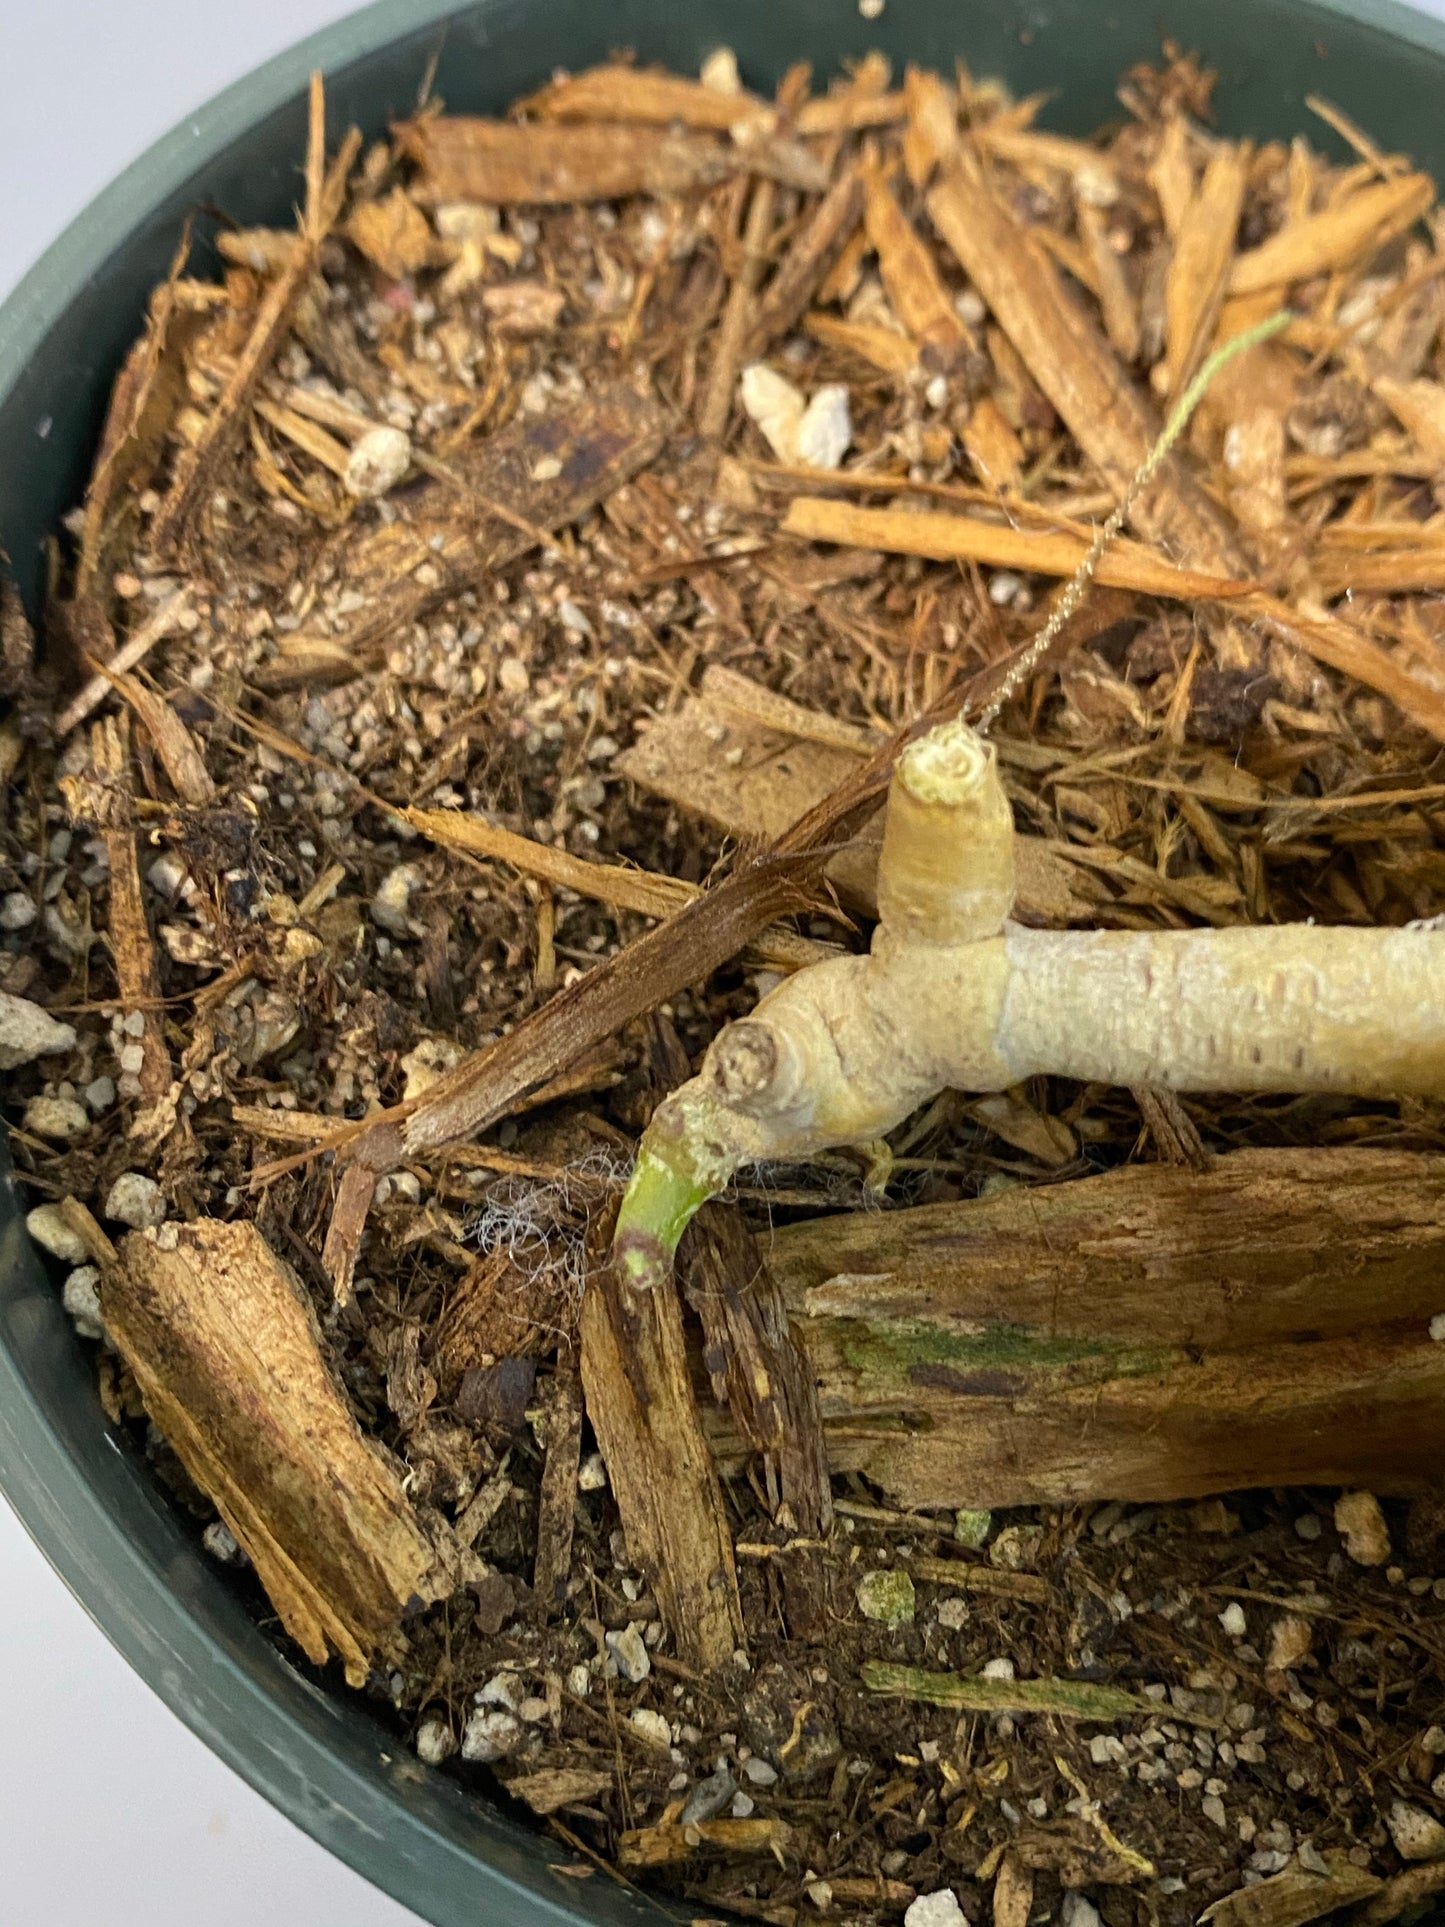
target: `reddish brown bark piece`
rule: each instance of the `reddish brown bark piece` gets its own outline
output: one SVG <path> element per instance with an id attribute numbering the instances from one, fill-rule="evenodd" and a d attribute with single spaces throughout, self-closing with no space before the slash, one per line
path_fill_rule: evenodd
<path id="1" fill-rule="evenodd" d="M 844 170 L 797 233 L 790 248 L 756 305 L 744 350 L 752 358 L 766 354 L 771 344 L 800 320 L 821 281 L 859 221 L 863 203 L 863 182 L 855 166 Z"/>
<path id="2" fill-rule="evenodd" d="M 609 1265 L 589 1281 L 581 1317 L 581 1368 L 586 1404 L 624 1524 L 629 1554 L 656 1596 L 682 1662 L 701 1671 L 714 1671 L 745 1643 L 731 1542 L 716 1475 L 693 1398 L 675 1282 L 641 1293 L 621 1283 Z"/>
<path id="3" fill-rule="evenodd" d="M 127 1236 L 101 1281 L 106 1331 L 134 1373 L 151 1416 L 247 1553 L 288 1631 L 316 1665 L 339 1654 L 353 1686 L 364 1684 L 371 1653 L 396 1629 L 410 1601 L 439 1597 L 449 1587 L 394 1470 L 364 1438 L 323 1362 L 314 1317 L 296 1276 L 268 1247 L 253 1223 L 200 1222 Z"/>
<path id="4" fill-rule="evenodd" d="M 1058 270 L 1034 238 L 994 194 L 977 163 L 965 155 L 929 194 L 927 205 L 933 224 L 969 274 L 1009 340 L 1082 448 L 1121 498 L 1152 446 L 1160 426 L 1081 307 L 1067 292 Z M 1141 496 L 1132 519 L 1139 533 L 1185 567 L 1237 578 L 1250 572 L 1228 523 L 1175 456 L 1162 463 L 1156 483 Z"/>

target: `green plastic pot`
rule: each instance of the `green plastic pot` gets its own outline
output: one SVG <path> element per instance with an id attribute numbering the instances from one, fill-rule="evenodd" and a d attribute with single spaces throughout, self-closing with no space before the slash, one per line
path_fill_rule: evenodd
<path id="1" fill-rule="evenodd" d="M 1331 140 L 1303 102 L 1320 91 L 1384 141 L 1439 173 L 1445 157 L 1445 27 L 1386 0 L 1163 0 L 1141 7 L 1124 0 L 890 0 L 880 20 L 864 22 L 854 0 L 715 0 L 705 7 L 650 0 L 494 0 L 457 9 L 431 0 L 384 0 L 257 70 L 160 141 L 77 219 L 0 309 L 0 539 L 32 607 L 39 589 L 42 539 L 82 491 L 110 383 L 187 214 L 210 205 L 245 223 L 285 222 L 298 196 L 308 72 L 325 72 L 332 137 L 353 121 L 373 135 L 411 105 L 434 57 L 439 92 L 453 109 L 495 110 L 561 65 L 579 69 L 623 45 L 689 73 L 720 43 L 734 47 L 748 81 L 766 91 L 789 62 L 807 58 L 820 78 L 871 47 L 947 70 L 961 54 L 976 73 L 1002 75 L 1017 91 L 1056 90 L 1053 123 L 1082 133 L 1114 114 L 1116 77 L 1170 36 L 1220 69 L 1220 121 L 1227 131 Z M 107 1423 L 96 1396 L 92 1361 L 75 1337 L 23 1228 L 24 1206 L 7 1171 L 0 1183 L 0 1485 L 43 1552 L 104 1633 L 184 1722 L 272 1803 L 358 1871 L 439 1927 L 555 1927 L 584 1922 L 656 1922 L 660 1911 L 600 1877 L 581 1885 L 549 1870 L 557 1848 L 414 1760 L 352 1695 L 281 1657 L 174 1516 L 126 1440 Z"/>

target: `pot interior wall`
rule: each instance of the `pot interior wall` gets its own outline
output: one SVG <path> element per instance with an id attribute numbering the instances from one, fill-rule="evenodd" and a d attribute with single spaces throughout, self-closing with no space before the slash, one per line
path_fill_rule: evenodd
<path id="1" fill-rule="evenodd" d="M 1315 91 L 1341 106 L 1382 141 L 1437 171 L 1445 160 L 1445 32 L 1399 8 L 1354 6 L 1354 18 L 1284 0 L 1172 0 L 1154 9 L 1084 0 L 892 0 L 878 22 L 862 21 L 853 0 L 716 0 L 707 10 L 654 0 L 499 0 L 449 13 L 418 0 L 386 0 L 260 70 L 168 136 L 80 218 L 0 312 L 0 540 L 32 609 L 38 600 L 45 536 L 80 495 L 114 369 L 139 328 L 148 291 L 165 274 L 183 219 L 194 214 L 202 265 L 215 207 L 242 223 L 286 223 L 300 190 L 305 75 L 314 64 L 326 71 L 332 136 L 354 121 L 372 135 L 410 108 L 434 58 L 436 90 L 452 110 L 495 110 L 563 64 L 578 69 L 624 46 L 689 72 L 719 43 L 735 47 L 748 82 L 766 91 L 790 61 L 810 59 L 819 85 L 845 60 L 879 45 L 895 60 L 1002 75 L 1016 91 L 1053 90 L 1047 123 L 1083 133 L 1119 112 L 1114 86 L 1131 61 L 1157 58 L 1161 35 L 1198 50 L 1220 70 L 1219 121 L 1225 130 L 1335 142 L 1304 104 Z M 369 1877 L 441 1927 L 481 1922 L 655 1921 L 660 1914 L 601 1877 L 580 1884 L 548 1870 L 564 1853 L 421 1767 L 355 1700 L 289 1665 L 267 1641 L 101 1414 L 90 1358 L 71 1331 L 23 1233 L 24 1203 L 9 1178 L 0 1183 L 0 1482 L 44 1551 L 103 1629 L 190 1726 L 290 1816 Z"/>

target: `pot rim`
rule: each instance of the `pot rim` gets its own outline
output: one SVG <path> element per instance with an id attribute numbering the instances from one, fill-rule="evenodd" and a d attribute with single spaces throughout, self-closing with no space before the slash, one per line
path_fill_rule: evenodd
<path id="1" fill-rule="evenodd" d="M 143 1474 L 137 1479 L 94 1402 L 94 1424 L 117 1457 L 116 1480 L 105 1492 L 50 1418 L 7 1339 L 61 1353 L 75 1340 L 23 1226 L 25 1207 L 0 1149 L 0 1275 L 18 1284 L 0 1296 L 0 1489 L 45 1558 L 100 1631 L 193 1733 L 286 1816 L 366 1878 L 440 1927 L 470 1927 L 487 1918 L 534 1927 L 689 1919 L 693 1915 L 599 1879 L 582 1887 L 548 1871 L 547 1845 L 536 1833 L 420 1763 L 374 1719 L 290 1665 L 263 1636 L 239 1599 L 217 1600 L 194 1545 Z M 4 404 L 54 329 L 125 236 L 266 117 L 301 100 L 313 69 L 332 76 L 396 43 L 452 20 L 515 17 L 537 0 L 377 0 L 251 70 L 160 138 L 85 207 L 27 271 L 0 308 L 0 405 Z M 1341 20 L 1445 61 L 1445 23 L 1396 0 L 1296 0 L 1299 16 Z M 718 7 L 719 36 L 727 29 L 725 0 Z"/>

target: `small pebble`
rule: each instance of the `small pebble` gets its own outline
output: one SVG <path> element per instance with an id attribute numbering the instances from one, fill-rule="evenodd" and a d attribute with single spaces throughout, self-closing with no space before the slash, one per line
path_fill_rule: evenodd
<path id="1" fill-rule="evenodd" d="M 1343 1494 L 1334 1507 L 1334 1524 L 1344 1541 L 1346 1554 L 1357 1564 L 1369 1567 L 1383 1565 L 1390 1556 L 1390 1541 L 1387 1527 L 1377 1499 L 1370 1492 L 1358 1491 Z"/>
<path id="2" fill-rule="evenodd" d="M 370 905 L 371 919 L 393 935 L 402 936 L 409 934 L 408 915 L 411 895 L 420 879 L 414 866 L 402 864 L 392 869 L 379 885 Z"/>
<path id="3" fill-rule="evenodd" d="M 161 1190 L 154 1180 L 138 1172 L 126 1171 L 116 1178 L 106 1197 L 103 1209 L 106 1218 L 140 1229 L 157 1227 L 164 1222 L 167 1207 Z"/>
<path id="4" fill-rule="evenodd" d="M 975 328 L 983 323 L 987 315 L 987 308 L 982 298 L 974 288 L 966 288 L 957 295 L 954 302 L 955 310 L 967 326 Z"/>
<path id="5" fill-rule="evenodd" d="M 823 469 L 834 469 L 838 467 L 852 440 L 848 390 L 842 384 L 829 384 L 818 389 L 809 402 L 798 425 L 796 436 L 797 457 L 803 464 Z"/>
<path id="6" fill-rule="evenodd" d="M 1424 1809 L 1402 1800 L 1395 1800 L 1390 1806 L 1385 1816 L 1391 1839 L 1402 1858 L 1414 1862 L 1435 1860 L 1445 1854 L 1445 1826 Z"/>
<path id="7" fill-rule="evenodd" d="M 884 11 L 886 0 L 858 0 L 858 10 L 861 17 L 866 20 L 871 21 L 878 19 Z"/>
<path id="8" fill-rule="evenodd" d="M 1232 1602 L 1218 1615 L 1219 1623 L 1228 1637 L 1235 1639 L 1242 1639 L 1247 1629 L 1246 1615 L 1239 1602 Z"/>
<path id="9" fill-rule="evenodd" d="M 571 1668 L 567 1676 L 567 1689 L 575 1698 L 586 1698 L 590 1690 L 591 1676 L 588 1666 L 580 1663 Z"/>
<path id="10" fill-rule="evenodd" d="M 1015 600 L 1024 585 L 1021 577 L 1011 571 L 999 570 L 992 577 L 988 585 L 989 601 L 997 606 L 1007 606 Z"/>
<path id="11" fill-rule="evenodd" d="M 11 932 L 22 930 L 34 922 L 38 913 L 34 900 L 23 889 L 6 893 L 0 900 L 0 929 Z"/>
<path id="12" fill-rule="evenodd" d="M 113 1079 L 106 1074 L 98 1077 L 85 1087 L 83 1094 L 85 1102 L 92 1114 L 98 1116 L 110 1109 L 116 1101 L 116 1087 Z"/>
<path id="13" fill-rule="evenodd" d="M 33 1208 L 26 1216 L 26 1228 L 34 1242 L 52 1255 L 73 1265 L 82 1264 L 89 1256 L 85 1242 L 63 1217 L 58 1204 L 48 1203 Z"/>
<path id="14" fill-rule="evenodd" d="M 1035 1526 L 1010 1526 L 1001 1531 L 989 1550 L 989 1564 L 998 1569 L 1009 1571 L 1032 1571 L 1036 1569 L 1043 1528 Z"/>
<path id="15" fill-rule="evenodd" d="M 1294 1520 L 1294 1531 L 1301 1540 L 1308 1543 L 1318 1540 L 1323 1530 L 1322 1522 L 1316 1513 L 1304 1513 Z"/>
<path id="16" fill-rule="evenodd" d="M 528 693 L 530 686 L 530 678 L 525 664 L 516 656 L 507 656 L 502 659 L 498 669 L 498 679 L 504 692 L 511 695 L 522 695 Z"/>
<path id="17" fill-rule="evenodd" d="M 992 1526 L 992 1515 L 989 1510 L 956 1510 L 953 1535 L 956 1542 L 970 1548 L 979 1549 L 987 1538 Z"/>
<path id="18" fill-rule="evenodd" d="M 1428 1755 L 1435 1757 L 1445 1754 L 1445 1729 L 1438 1725 L 1431 1725 L 1422 1736 L 1419 1743 L 1422 1750 Z"/>
<path id="19" fill-rule="evenodd" d="M 448 1721 L 440 1715 L 428 1715 L 419 1725 L 414 1742 L 417 1755 L 426 1764 L 438 1767 L 457 1751 L 457 1742 Z"/>
<path id="20" fill-rule="evenodd" d="M 1438 1313 L 1431 1318 L 1428 1329 L 1430 1339 L 1435 1342 L 1445 1342 L 1445 1313 Z M 0 910 L 0 921 L 3 921 L 3 910 Z"/>
<path id="21" fill-rule="evenodd" d="M 549 1716 L 549 1709 L 547 1699 L 534 1695 L 523 1699 L 517 1710 L 518 1716 L 525 1724 L 536 1725 L 545 1722 Z"/>
<path id="22" fill-rule="evenodd" d="M 1010 1681 L 1016 1678 L 1015 1662 L 1009 1657 L 996 1657 L 986 1662 L 982 1669 L 982 1677 L 988 1679 Z"/>
<path id="23" fill-rule="evenodd" d="M 711 92 L 735 96 L 743 90 L 736 55 L 730 47 L 721 46 L 706 57 L 701 64 L 699 74 L 700 83 Z"/>
<path id="24" fill-rule="evenodd" d="M 384 495 L 404 477 L 411 464 L 412 454 L 411 443 L 405 432 L 394 427 L 378 426 L 363 433 L 352 446 L 343 477 L 344 488 L 356 499 L 373 499 Z"/>
<path id="25" fill-rule="evenodd" d="M 76 1041 L 76 1033 L 71 1025 L 57 1022 L 35 1003 L 0 991 L 0 1070 L 9 1070 L 39 1057 L 70 1049 Z"/>
<path id="26" fill-rule="evenodd" d="M 230 1529 L 223 1520 L 215 1519 L 205 1529 L 202 1536 L 202 1543 L 206 1552 L 219 1563 L 239 1567 L 249 1565 L 249 1560 Z"/>
<path id="27" fill-rule="evenodd" d="M 515 1713 L 504 1708 L 487 1706 L 479 1709 L 468 1718 L 462 1737 L 461 1755 L 464 1760 L 480 1763 L 490 1763 L 507 1757 L 521 1745 L 525 1736 L 525 1729 Z"/>
<path id="28" fill-rule="evenodd" d="M 736 1783 L 727 1767 L 720 1767 L 712 1775 L 698 1783 L 692 1790 L 683 1806 L 679 1819 L 681 1824 L 686 1825 L 715 1819 L 730 1805 L 737 1791 Z"/>
<path id="29" fill-rule="evenodd" d="M 939 1625 L 948 1630 L 960 1630 L 969 1623 L 970 1611 L 967 1600 L 960 1596 L 952 1596 L 943 1600 L 938 1607 L 937 1618 Z"/>
<path id="30" fill-rule="evenodd" d="M 515 1675 L 507 1673 L 499 1673 L 483 1685 L 475 1695 L 477 1704 L 500 1707 L 511 1712 L 517 1711 L 524 1697 L 520 1684 Z"/>
<path id="31" fill-rule="evenodd" d="M 98 1290 L 100 1275 L 98 1268 L 92 1265 L 84 1265 L 71 1271 L 65 1279 L 62 1291 L 62 1303 L 78 1334 L 87 1339 L 98 1340 L 105 1336 Z"/>
<path id="32" fill-rule="evenodd" d="M 1060 1909 L 1061 1927 L 1102 1927 L 1101 1917 L 1095 1906 L 1081 1892 L 1072 1889 L 1065 1892 Z"/>
<path id="33" fill-rule="evenodd" d="M 1331 1872 L 1329 1864 L 1310 1840 L 1299 1842 L 1296 1852 L 1296 1857 L 1302 1869 L 1308 1872 L 1323 1876 L 1329 1876 Z"/>
<path id="34" fill-rule="evenodd" d="M 605 1466 L 600 1453 L 594 1452 L 583 1459 L 578 1472 L 578 1490 L 586 1492 L 606 1489 L 608 1482 Z"/>
<path id="35" fill-rule="evenodd" d="M 766 1760 L 755 1754 L 743 1762 L 741 1770 L 745 1778 L 754 1785 L 766 1788 L 775 1785 L 778 1779 L 777 1770 Z"/>
<path id="36" fill-rule="evenodd" d="M 1271 1629 L 1267 1661 L 1268 1667 L 1281 1671 L 1294 1670 L 1310 1655 L 1314 1628 L 1309 1620 L 1299 1615 L 1285 1615 L 1275 1621 Z"/>
<path id="37" fill-rule="evenodd" d="M 904 1927 L 967 1927 L 966 1917 L 952 1888 L 917 1897 L 908 1907 L 904 1916 Z M 867 4 L 869 0 L 860 0 L 860 8 Z"/>
<path id="38" fill-rule="evenodd" d="M 913 1624 L 916 1608 L 916 1596 L 911 1576 L 905 1571 L 894 1569 L 871 1571 L 859 1582 L 856 1595 L 859 1608 L 864 1617 L 890 1627 Z"/>
<path id="39" fill-rule="evenodd" d="M 1216 1795 L 1210 1795 L 1205 1797 L 1201 1803 L 1201 1811 L 1214 1825 L 1222 1830 L 1227 1828 L 1227 1816 L 1223 1801 Z"/>
<path id="40" fill-rule="evenodd" d="M 636 1684 L 647 1678 L 651 1671 L 651 1662 L 644 1640 L 637 1624 L 632 1622 L 622 1631 L 608 1631 L 605 1635 L 605 1642 L 609 1654 L 616 1663 L 619 1674 L 630 1683 Z"/>
<path id="41" fill-rule="evenodd" d="M 740 1791 L 735 1794 L 730 1809 L 731 1817 L 738 1819 L 745 1819 L 751 1816 L 755 1810 L 755 1802 L 747 1793 Z"/>
<path id="42" fill-rule="evenodd" d="M 671 1731 L 667 1720 L 650 1708 L 637 1708 L 630 1714 L 630 1723 L 636 1732 L 650 1744 L 665 1751 L 671 1749 Z"/>
<path id="43" fill-rule="evenodd" d="M 23 1116 L 23 1127 L 37 1136 L 67 1142 L 82 1136 L 90 1127 L 90 1118 L 84 1107 L 74 1099 L 39 1095 L 28 1101 Z"/>
<path id="44" fill-rule="evenodd" d="M 1432 1795 L 1438 1799 L 1445 1800 L 1445 1771 L 1434 1778 L 1431 1784 Z"/>

